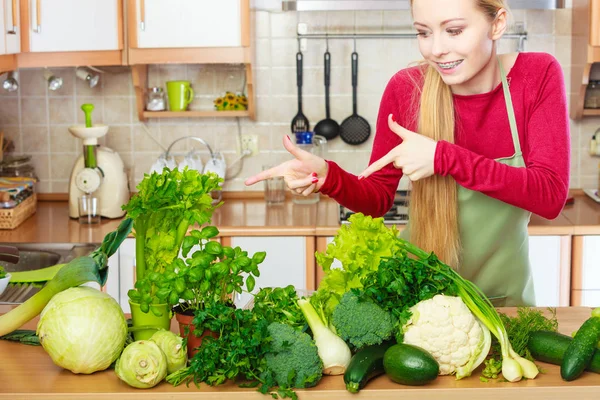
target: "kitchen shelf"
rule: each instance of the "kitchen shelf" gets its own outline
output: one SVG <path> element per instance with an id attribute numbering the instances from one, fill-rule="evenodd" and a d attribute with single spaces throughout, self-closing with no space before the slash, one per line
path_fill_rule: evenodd
<path id="1" fill-rule="evenodd" d="M 136 98 L 136 108 L 139 121 L 145 121 L 149 118 L 192 118 L 215 117 L 246 117 L 255 120 L 255 103 L 253 73 L 251 64 L 244 64 L 246 76 L 246 89 L 248 101 L 248 109 L 243 111 L 218 111 L 214 110 L 198 111 L 181 111 L 177 112 L 169 111 L 145 111 L 145 96 L 148 86 L 148 64 L 136 65 L 131 67 L 133 85 L 135 90 Z"/>
<path id="2" fill-rule="evenodd" d="M 144 111 L 142 115 L 145 118 L 175 118 L 198 117 L 251 117 L 250 111 L 246 110 L 242 111 L 216 111 L 211 111 Z"/>
<path id="3" fill-rule="evenodd" d="M 585 116 L 600 116 L 600 109 L 584 109 L 582 115 Z"/>

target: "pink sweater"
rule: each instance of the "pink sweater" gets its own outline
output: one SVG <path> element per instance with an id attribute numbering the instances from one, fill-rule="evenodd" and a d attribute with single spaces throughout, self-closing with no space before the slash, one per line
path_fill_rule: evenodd
<path id="1" fill-rule="evenodd" d="M 569 122 L 564 81 L 561 67 L 555 58 L 545 53 L 520 53 L 513 67 L 507 75 L 526 168 L 515 168 L 496 162 L 496 158 L 512 156 L 514 151 L 506 108 L 501 84 L 488 93 L 467 96 L 454 95 L 456 114 L 455 144 L 439 141 L 435 152 L 434 169 L 436 174 L 452 176 L 458 184 L 549 219 L 556 218 L 564 206 L 569 186 L 570 150 Z M 321 191 L 349 209 L 374 216 L 381 216 L 390 209 L 402 172 L 391 164 L 361 181 L 354 175 L 343 170 L 334 162 L 328 161 L 329 171 Z M 390 80 L 382 96 L 370 163 L 380 158 L 401 142 L 400 138 L 389 129 L 386 117 L 392 112 L 398 123 L 410 130 L 416 131 L 416 117 L 418 106 L 418 98 L 414 82 L 419 81 L 422 74 L 419 66 L 398 71 Z"/>

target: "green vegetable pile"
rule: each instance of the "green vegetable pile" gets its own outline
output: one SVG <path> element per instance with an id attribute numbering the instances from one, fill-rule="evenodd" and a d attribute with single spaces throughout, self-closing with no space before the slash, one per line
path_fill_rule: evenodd
<path id="1" fill-rule="evenodd" d="M 0 267 L 0 279 L 4 278 L 6 277 L 6 273 L 5 269 L 1 266 Z"/>

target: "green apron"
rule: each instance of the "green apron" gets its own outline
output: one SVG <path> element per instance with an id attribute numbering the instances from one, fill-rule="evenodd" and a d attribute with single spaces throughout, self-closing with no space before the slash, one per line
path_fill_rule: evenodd
<path id="1" fill-rule="evenodd" d="M 459 230 L 462 248 L 461 261 L 458 271 L 462 276 L 476 284 L 490 299 L 495 306 L 503 306 L 534 305 L 534 289 L 529 263 L 528 238 L 528 225 L 531 213 L 498 200 L 476 191 L 470 190 L 458 185 Z M 525 167 L 520 145 L 515 116 L 505 72 L 499 60 L 503 88 L 515 153 L 510 157 L 495 159 L 500 163 L 514 167 Z M 402 236 L 407 237 L 409 231 L 407 226 Z"/>

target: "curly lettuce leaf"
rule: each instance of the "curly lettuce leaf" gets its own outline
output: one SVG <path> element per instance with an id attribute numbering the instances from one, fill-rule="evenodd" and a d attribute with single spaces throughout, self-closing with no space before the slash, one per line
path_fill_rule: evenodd
<path id="1" fill-rule="evenodd" d="M 331 326 L 329 322 L 334 309 L 343 294 L 352 289 L 363 287 L 367 276 L 373 272 L 377 271 L 382 257 L 390 257 L 401 250 L 397 239 L 398 231 L 395 226 L 387 227 L 383 222 L 383 218 L 375 218 L 357 213 L 349 217 L 349 224 L 341 227 L 331 243 L 327 247 L 325 253 L 316 253 L 317 263 L 321 265 L 325 273 L 318 290 L 311 298 L 311 302 L 325 323 Z M 341 269 L 331 267 L 335 258 L 343 264 Z"/>

